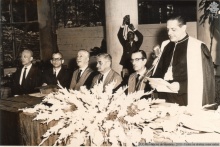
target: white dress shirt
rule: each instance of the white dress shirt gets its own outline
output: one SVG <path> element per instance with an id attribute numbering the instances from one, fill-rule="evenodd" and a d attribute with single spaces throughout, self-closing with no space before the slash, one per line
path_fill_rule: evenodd
<path id="1" fill-rule="evenodd" d="M 61 67 L 57 68 L 53 68 L 53 69 L 56 74 L 56 78 L 61 69 Z"/>
<path id="2" fill-rule="evenodd" d="M 27 66 L 25 66 L 23 67 L 21 72 L 19 84 L 21 85 L 23 77 L 23 75 L 25 68 L 27 68 L 26 71 L 26 73 L 25 78 L 26 78 L 29 72 L 31 67 L 32 67 L 32 64 L 31 64 Z"/>

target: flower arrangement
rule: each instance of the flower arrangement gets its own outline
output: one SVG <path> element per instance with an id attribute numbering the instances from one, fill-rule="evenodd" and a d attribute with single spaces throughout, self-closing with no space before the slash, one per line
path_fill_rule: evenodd
<path id="1" fill-rule="evenodd" d="M 163 106 L 159 107 L 155 104 L 164 104 L 165 100 L 153 99 L 140 99 L 144 95 L 148 95 L 152 93 L 152 91 L 145 93 L 144 91 L 140 91 L 126 95 L 124 92 L 128 87 L 122 87 L 114 93 L 112 93 L 115 83 L 114 81 L 105 87 L 105 92 L 103 89 L 102 83 L 96 85 L 91 89 L 89 90 L 82 86 L 79 91 L 69 90 L 62 88 L 57 92 L 51 93 L 45 97 L 41 103 L 36 105 L 32 108 L 28 108 L 20 109 L 24 112 L 37 114 L 34 120 L 40 120 L 42 124 L 47 124 L 54 120 L 58 122 L 52 127 L 48 129 L 46 133 L 42 137 L 43 139 L 39 145 L 42 145 L 51 136 L 58 135 L 57 139 L 54 143 L 54 145 L 59 145 L 78 146 L 82 145 L 87 146 L 101 146 L 105 145 L 112 146 L 130 146 L 160 141 L 157 138 L 169 139 L 170 142 L 176 141 L 180 142 L 184 142 L 185 137 L 183 136 L 183 132 L 190 133 L 187 129 L 182 128 L 184 119 L 181 120 L 179 114 L 183 114 L 186 107 L 180 107 L 176 104 L 172 104 L 169 108 Z M 158 132 L 161 128 L 163 131 Z"/>
<path id="2" fill-rule="evenodd" d="M 215 0 L 201 0 L 199 4 L 200 9 L 198 10 L 202 11 L 203 10 L 204 12 L 205 13 L 200 16 L 200 21 L 199 19 L 200 24 L 204 24 L 206 20 L 207 18 L 208 20 L 209 25 L 210 23 L 210 36 L 211 40 L 210 47 L 210 52 L 212 52 L 213 36 L 214 38 L 215 28 L 215 18 L 218 18 L 219 10 L 219 1 Z"/>

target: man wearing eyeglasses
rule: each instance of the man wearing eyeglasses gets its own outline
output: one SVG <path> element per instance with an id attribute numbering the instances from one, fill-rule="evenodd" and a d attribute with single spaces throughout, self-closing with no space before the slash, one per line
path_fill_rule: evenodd
<path id="1" fill-rule="evenodd" d="M 145 65 L 146 65 L 147 61 L 147 57 L 146 53 L 142 50 L 138 50 L 140 51 L 133 52 L 131 56 L 131 63 L 135 72 L 130 75 L 128 81 L 128 93 L 132 93 L 136 91 L 143 90 L 146 92 L 151 90 L 151 88 L 147 81 L 146 81 L 145 77 L 149 77 L 150 75 L 150 74 L 147 69 Z"/>
<path id="2" fill-rule="evenodd" d="M 52 59 L 50 61 L 53 67 L 48 69 L 44 71 L 43 72 L 43 82 L 42 86 L 51 85 L 55 85 L 59 84 L 63 87 L 69 88 L 70 82 L 71 74 L 69 70 L 63 67 L 64 60 L 63 57 L 62 53 L 58 52 L 56 52 L 52 54 Z"/>
<path id="3" fill-rule="evenodd" d="M 115 86 L 113 90 L 116 90 L 121 86 L 122 80 L 121 76 L 111 68 L 112 63 L 112 59 L 111 55 L 110 55 L 106 53 L 102 53 L 98 55 L 97 56 L 97 66 L 96 66 L 99 73 L 99 74 L 95 76 L 92 83 L 92 87 L 96 84 L 102 83 L 103 84 L 103 88 L 105 91 L 105 86 L 114 81 L 115 82 L 116 82 Z"/>
<path id="4" fill-rule="evenodd" d="M 79 68 L 74 71 L 71 82 L 70 87 L 70 89 L 76 90 L 80 90 L 81 85 L 82 86 L 86 86 L 87 90 L 88 89 L 91 87 L 92 81 L 94 77 L 96 74 L 96 72 L 92 70 L 89 66 L 90 54 L 87 50 L 83 49 L 80 49 L 77 54 L 76 62 Z"/>
<path id="5" fill-rule="evenodd" d="M 34 89 L 39 86 L 40 86 L 41 82 L 41 72 L 38 68 L 38 67 L 32 64 L 33 58 L 33 53 L 31 50 L 27 49 L 26 49 L 22 51 L 21 56 L 21 62 L 23 66 L 22 68 L 18 68 L 16 71 L 13 75 L 12 96 L 13 95 L 18 95 L 34 93 L 39 91 L 38 89 Z"/>

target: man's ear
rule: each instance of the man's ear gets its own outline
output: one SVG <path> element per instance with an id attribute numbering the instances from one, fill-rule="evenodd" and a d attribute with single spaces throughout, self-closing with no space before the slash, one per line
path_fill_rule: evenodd
<path id="1" fill-rule="evenodd" d="M 52 64 L 52 60 L 50 60 L 51 65 Z"/>
<path id="2" fill-rule="evenodd" d="M 143 59 L 145 60 L 145 66 L 147 62 L 147 59 Z"/>
<path id="3" fill-rule="evenodd" d="M 181 28 L 185 31 L 186 31 L 187 26 L 185 25 L 184 24 Z"/>
<path id="4" fill-rule="evenodd" d="M 30 61 L 34 60 L 33 59 L 33 57 L 30 57 Z"/>
<path id="5" fill-rule="evenodd" d="M 63 58 L 61 62 L 63 65 L 64 61 Z"/>

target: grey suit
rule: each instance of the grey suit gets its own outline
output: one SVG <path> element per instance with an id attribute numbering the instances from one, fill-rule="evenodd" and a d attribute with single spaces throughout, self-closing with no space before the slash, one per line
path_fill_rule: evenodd
<path id="1" fill-rule="evenodd" d="M 116 81 L 116 84 L 114 88 L 116 89 L 120 86 L 122 82 L 122 78 L 121 77 L 118 73 L 111 69 L 106 78 L 104 81 L 103 88 L 105 88 L 105 86 L 114 81 Z M 97 84 L 99 79 L 100 79 L 101 75 L 101 73 L 97 75 L 96 75 L 93 80 L 92 84 L 91 88 L 92 87 L 96 84 Z"/>

